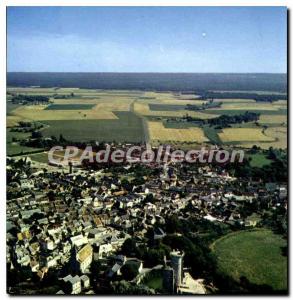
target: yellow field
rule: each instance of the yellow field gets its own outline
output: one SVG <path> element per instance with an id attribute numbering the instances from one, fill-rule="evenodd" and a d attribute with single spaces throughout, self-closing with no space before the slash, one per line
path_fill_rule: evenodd
<path id="1" fill-rule="evenodd" d="M 208 114 L 197 111 L 180 110 L 176 111 L 153 111 L 149 109 L 149 107 L 148 103 L 135 102 L 134 105 L 134 110 L 135 112 L 144 116 L 152 116 L 173 117 L 181 117 L 186 116 L 186 114 L 193 117 L 203 119 L 208 119 L 217 117 L 217 115 Z"/>
<path id="2" fill-rule="evenodd" d="M 279 105 L 286 105 L 286 107 L 288 103 L 287 100 L 279 100 L 274 102 L 273 101 L 273 106 L 274 104 Z"/>
<path id="3" fill-rule="evenodd" d="M 199 96 L 200 95 L 186 94 L 181 94 L 176 97 L 181 100 L 181 99 L 183 100 L 187 100 L 191 98 L 193 99 L 194 98 L 198 98 Z M 196 101 L 198 101 L 197 99 Z"/>
<path id="4" fill-rule="evenodd" d="M 22 121 L 22 118 L 17 116 L 10 116 L 10 115 L 6 117 L 6 127 L 10 127 L 17 126 L 18 124 L 18 122 Z"/>
<path id="5" fill-rule="evenodd" d="M 272 137 L 265 135 L 262 133 L 262 129 L 258 128 L 225 128 L 219 134 L 220 139 L 224 142 L 237 142 L 254 141 L 258 142 L 265 141 L 272 141 L 276 140 Z"/>
<path id="6" fill-rule="evenodd" d="M 181 129 L 169 128 L 165 128 L 163 124 L 160 122 L 155 122 L 152 121 L 148 122 L 148 128 L 151 141 L 152 140 L 166 141 L 185 142 L 193 142 L 200 143 L 207 142 L 208 140 L 205 136 L 203 131 L 199 128 L 192 127 L 192 128 Z"/>
<path id="7" fill-rule="evenodd" d="M 267 110 L 271 111 L 278 110 L 279 108 L 278 106 L 274 106 L 270 103 L 260 103 L 254 102 L 256 103 L 251 103 L 243 105 L 243 103 L 223 103 L 220 108 L 216 108 L 216 110 L 245 110 L 243 111 L 250 110 Z"/>
<path id="8" fill-rule="evenodd" d="M 68 99 L 56 99 L 50 98 L 50 101 L 55 104 L 92 104 L 96 106 L 89 110 L 46 110 L 47 105 L 24 105 L 17 108 L 11 112 L 12 116 L 7 117 L 7 126 L 11 126 L 16 125 L 17 122 L 21 120 L 37 120 L 41 121 L 50 120 L 91 120 L 100 119 L 104 120 L 111 119 L 117 119 L 117 117 L 112 111 L 130 111 L 130 106 L 134 99 L 128 98 L 127 95 L 123 96 L 117 94 L 117 96 L 113 96 L 113 93 L 110 93 L 106 96 L 100 96 L 105 93 L 104 91 L 100 93 L 96 91 L 92 92 L 92 98 L 80 98 L 89 92 L 83 90 L 75 89 L 74 92 L 76 95 L 79 91 L 80 97 Z M 30 94 L 31 87 L 30 89 L 17 89 L 17 92 L 22 93 L 26 92 Z M 67 91 L 71 92 L 72 89 L 57 89 L 59 95 L 60 94 Z M 44 89 L 40 89 L 37 88 L 33 91 L 37 90 L 36 94 L 40 94 Z M 54 89 L 45 89 L 44 95 L 47 94 Z"/>
<path id="9" fill-rule="evenodd" d="M 29 106 L 25 105 L 27 106 L 22 106 L 17 108 L 13 111 L 13 115 L 21 118 L 24 120 L 37 120 L 41 121 L 48 120 L 81 120 L 102 119 L 118 119 L 112 111 L 102 110 L 99 107 L 99 105 L 97 105 L 90 110 L 45 110 L 46 105 L 35 105 Z"/>
<path id="10" fill-rule="evenodd" d="M 287 116 L 285 115 L 261 115 L 259 121 L 260 124 L 287 124 Z"/>
<path id="11" fill-rule="evenodd" d="M 272 143 L 261 143 L 261 147 L 264 149 L 268 149 L 270 147 L 286 149 L 287 147 L 287 128 L 285 127 L 270 127 L 265 131 L 266 135 L 272 138 L 274 138 L 275 141 Z"/>
<path id="12" fill-rule="evenodd" d="M 200 105 L 207 102 L 208 101 L 202 100 L 188 100 L 184 99 L 180 100 L 176 99 L 162 99 L 162 100 L 154 102 L 148 102 L 151 103 L 159 103 L 164 104 L 181 105 L 188 105 L 186 104 L 195 105 Z"/>
<path id="13" fill-rule="evenodd" d="M 287 101 L 285 100 L 279 100 L 277 101 L 272 103 L 272 106 L 279 109 L 287 109 Z"/>
<path id="14" fill-rule="evenodd" d="M 174 93 L 162 92 L 163 93 L 154 92 L 148 91 L 150 92 L 144 92 L 144 95 L 143 93 L 142 97 L 153 98 L 160 100 L 169 99 L 176 99 L 177 97 Z"/>

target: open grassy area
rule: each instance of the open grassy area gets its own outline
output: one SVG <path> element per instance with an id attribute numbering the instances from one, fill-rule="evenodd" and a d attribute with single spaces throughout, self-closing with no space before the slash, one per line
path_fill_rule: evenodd
<path id="1" fill-rule="evenodd" d="M 144 283 L 150 288 L 157 290 L 161 290 L 163 286 L 163 278 L 161 277 L 153 277 L 155 278 L 151 278 L 148 282 Z"/>
<path id="2" fill-rule="evenodd" d="M 9 143 L 10 143 L 17 140 L 25 139 L 31 136 L 31 133 L 29 132 L 23 132 L 11 131 L 10 129 L 6 129 L 6 142 Z"/>
<path id="3" fill-rule="evenodd" d="M 9 156 L 20 155 L 29 153 L 38 152 L 42 151 L 44 149 L 36 148 L 35 148 L 23 146 L 18 143 L 8 143 L 6 148 L 8 157 Z"/>
<path id="4" fill-rule="evenodd" d="M 272 161 L 266 157 L 267 156 L 263 153 L 256 153 L 254 154 L 250 154 L 246 155 L 246 157 L 252 159 L 250 160 L 250 164 L 252 167 L 256 167 L 260 168 L 266 165 L 272 164 L 271 163 Z"/>
<path id="5" fill-rule="evenodd" d="M 266 284 L 270 286 L 275 290 L 287 290 L 287 257 L 283 256 L 281 247 L 285 247 L 288 243 L 281 236 L 275 234 L 269 230 L 263 230 L 246 231 L 241 231 L 229 234 L 219 239 L 211 246 L 217 257 L 219 270 L 224 273 L 230 276 L 237 281 L 239 281 L 240 277 L 245 276 L 251 283 L 260 284 Z"/>
<path id="6" fill-rule="evenodd" d="M 48 163 L 48 153 L 46 152 L 42 152 L 38 153 L 34 153 L 29 155 L 29 156 L 31 159 L 31 160 L 42 163 Z"/>
<path id="7" fill-rule="evenodd" d="M 12 155 L 25 154 L 25 153 L 38 152 L 42 150 L 38 148 L 36 148 L 28 147 L 20 145 L 19 140 L 26 139 L 31 136 L 31 133 L 17 132 L 13 132 L 9 130 L 11 129 L 7 129 L 6 132 L 6 148 L 7 154 L 8 156 Z"/>

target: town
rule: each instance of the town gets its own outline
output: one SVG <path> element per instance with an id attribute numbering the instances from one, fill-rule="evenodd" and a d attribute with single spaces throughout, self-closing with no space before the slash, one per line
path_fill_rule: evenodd
<path id="1" fill-rule="evenodd" d="M 208 163 L 204 164 L 181 162 L 123 162 L 117 165 L 110 162 L 98 165 L 79 165 L 69 162 L 59 166 L 33 161 L 29 156 L 7 157 L 7 270 L 8 274 L 7 291 L 11 294 L 131 294 L 140 295 L 163 294 L 221 294 L 229 292 L 256 293 L 272 292 L 272 286 L 253 284 L 243 277 L 240 282 L 235 282 L 221 271 L 217 243 L 224 237 L 246 232 L 265 234 L 272 231 L 286 239 L 287 233 L 287 182 L 280 177 L 277 180 L 244 171 L 245 163 L 224 164 Z M 132 145 L 119 144 L 123 149 Z M 283 246 L 284 256 L 288 246 Z"/>

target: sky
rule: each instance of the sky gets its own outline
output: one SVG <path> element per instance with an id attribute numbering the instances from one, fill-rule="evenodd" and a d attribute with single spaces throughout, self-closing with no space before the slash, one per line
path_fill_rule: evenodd
<path id="1" fill-rule="evenodd" d="M 29 72 L 188 72 L 253 73 L 287 73 L 287 12 L 285 7 L 7 7 L 7 70 Z"/>

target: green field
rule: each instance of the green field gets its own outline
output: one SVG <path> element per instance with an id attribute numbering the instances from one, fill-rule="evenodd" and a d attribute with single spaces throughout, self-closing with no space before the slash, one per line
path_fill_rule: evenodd
<path id="1" fill-rule="evenodd" d="M 15 109 L 20 106 L 22 105 L 20 104 L 14 104 L 10 101 L 7 101 L 6 108 L 6 114 L 8 115 Z"/>
<path id="2" fill-rule="evenodd" d="M 44 123 L 50 126 L 42 131 L 43 135 L 48 137 L 53 136 L 59 137 L 61 133 L 65 139 L 72 141 L 90 141 L 92 140 L 97 141 L 136 142 L 140 142 L 144 140 L 144 134 L 142 120 L 131 112 L 124 112 L 114 112 L 118 119 L 100 120 L 60 120 L 44 121 Z"/>
<path id="3" fill-rule="evenodd" d="M 250 164 L 252 167 L 256 167 L 261 168 L 266 165 L 270 165 L 272 161 L 269 159 L 268 159 L 264 153 L 257 153 L 253 154 L 248 154 L 247 157 L 250 158 L 251 158 L 250 163 Z"/>
<path id="4" fill-rule="evenodd" d="M 44 163 L 48 163 L 48 153 L 46 152 L 42 152 L 38 153 L 31 154 L 28 156 L 32 159 L 30 160 L 33 160 L 37 162 Z"/>
<path id="5" fill-rule="evenodd" d="M 7 155 L 16 155 L 25 153 L 29 152 L 37 152 L 41 150 L 37 148 L 28 147 L 20 145 L 18 141 L 19 140 L 25 139 L 31 136 L 31 133 L 19 132 L 13 132 L 9 130 L 11 129 L 7 129 L 6 132 L 6 145 Z"/>
<path id="6" fill-rule="evenodd" d="M 181 105 L 163 104 L 156 104 L 150 103 L 149 106 L 150 110 L 155 111 L 173 111 L 184 110 L 186 109 L 186 105 Z"/>
<path id="7" fill-rule="evenodd" d="M 221 145 L 222 143 L 222 142 L 219 137 L 218 135 L 218 131 L 213 127 L 206 125 L 204 126 L 203 127 L 203 128 L 205 135 L 210 141 L 212 143 L 217 145 Z"/>
<path id="8" fill-rule="evenodd" d="M 92 109 L 95 105 L 96 104 L 51 104 L 44 109 L 47 110 L 88 110 Z"/>
<path id="9" fill-rule="evenodd" d="M 151 272 L 147 274 L 145 278 L 143 280 L 143 284 L 147 286 L 152 289 L 162 291 L 163 289 L 163 275 L 161 270 L 152 270 Z"/>
<path id="10" fill-rule="evenodd" d="M 20 155 L 24 154 L 29 153 L 39 152 L 43 150 L 44 149 L 36 148 L 35 148 L 23 146 L 17 143 L 8 143 L 6 147 L 8 157 L 9 156 Z"/>
<path id="11" fill-rule="evenodd" d="M 14 142 L 12 141 L 16 139 L 18 140 L 25 139 L 31 136 L 31 133 L 29 132 L 23 132 L 11 131 L 10 129 L 6 129 L 6 142 L 9 143 Z"/>
<path id="12" fill-rule="evenodd" d="M 287 246 L 287 242 L 279 235 L 274 234 L 271 230 L 261 230 L 246 231 L 242 231 L 229 234 L 217 240 L 211 247 L 215 254 L 218 260 L 218 270 L 232 277 L 234 280 L 239 281 L 240 277 L 244 276 L 252 283 L 260 285 L 265 284 L 270 286 L 275 290 L 287 290 L 287 257 L 282 255 L 282 247 Z"/>

